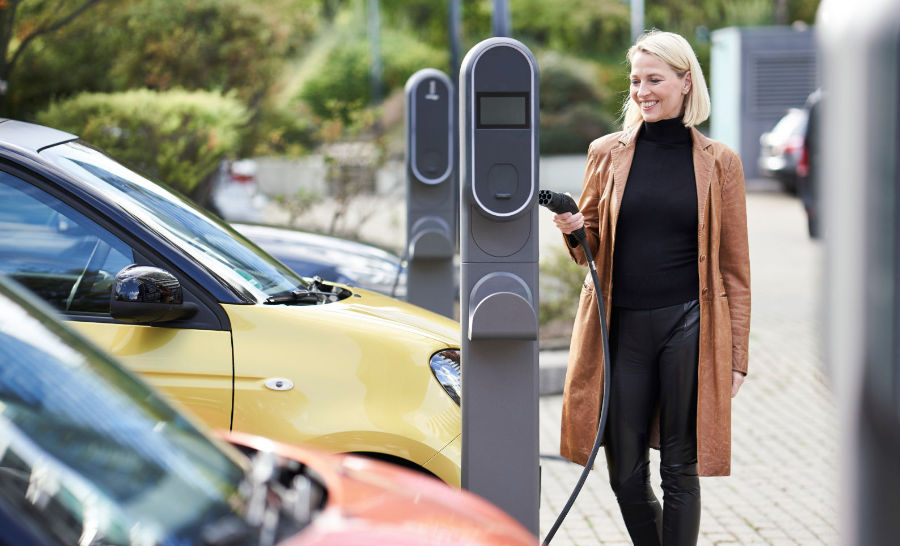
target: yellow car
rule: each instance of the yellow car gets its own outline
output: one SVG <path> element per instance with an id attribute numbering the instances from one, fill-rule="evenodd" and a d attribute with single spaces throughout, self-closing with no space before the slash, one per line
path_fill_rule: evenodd
<path id="1" fill-rule="evenodd" d="M 250 433 L 289 443 L 301 443 L 334 452 L 361 453 L 421 470 L 457 486 L 460 481 L 460 423 L 459 328 L 456 322 L 400 301 L 363 290 L 299 277 L 216 218 L 65 133 L 21 122 L 0 120 L 0 271 L 19 281 L 61 312 L 74 327 L 215 428 Z"/>

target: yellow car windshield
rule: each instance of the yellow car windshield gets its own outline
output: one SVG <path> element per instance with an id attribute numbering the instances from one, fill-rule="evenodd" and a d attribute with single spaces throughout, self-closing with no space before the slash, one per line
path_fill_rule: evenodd
<path id="1" fill-rule="evenodd" d="M 249 293 L 260 302 L 271 296 L 309 287 L 307 282 L 244 238 L 222 221 L 173 192 L 133 172 L 97 150 L 78 142 L 70 142 L 46 149 L 41 154 L 53 159 L 58 166 L 110 196 L 133 217 L 177 246 L 223 281 L 236 288 L 238 293 Z"/>

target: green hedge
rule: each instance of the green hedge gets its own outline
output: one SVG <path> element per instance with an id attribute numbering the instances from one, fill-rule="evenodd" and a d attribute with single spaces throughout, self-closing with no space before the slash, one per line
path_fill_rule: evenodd
<path id="1" fill-rule="evenodd" d="M 102 149 L 115 158 L 156 181 L 165 183 L 189 195 L 215 171 L 222 158 L 236 153 L 240 146 L 248 116 L 246 108 L 236 99 L 213 92 L 176 90 L 161 92 L 146 90 L 135 90 L 121 93 L 85 93 L 64 101 L 55 103 L 36 116 L 39 123 L 76 134 L 88 142 Z"/>
<path id="2" fill-rule="evenodd" d="M 540 140 L 541 153 L 551 154 L 570 153 L 585 153 L 591 141 L 613 130 L 614 122 L 607 113 L 609 96 L 599 84 L 600 72 L 598 65 L 555 53 L 545 53 L 538 58 L 541 67 L 540 82 L 540 103 L 541 107 Z"/>
<path id="3" fill-rule="evenodd" d="M 371 103 L 372 93 L 370 70 L 372 59 L 369 43 L 364 36 L 338 42 L 329 53 L 323 67 L 319 67 L 314 76 L 305 82 L 298 97 L 307 103 L 314 114 L 327 119 L 339 119 L 345 123 L 352 123 L 356 113 Z M 402 32 L 386 30 L 382 34 L 381 46 L 383 81 L 383 91 L 386 95 L 391 89 L 402 88 L 409 77 L 418 70 L 428 67 L 442 69 L 447 65 L 447 53 L 432 48 Z"/>
<path id="4" fill-rule="evenodd" d="M 598 105 L 594 105 L 590 103 L 577 103 L 559 113 L 541 113 L 540 151 L 544 154 L 586 154 L 589 144 L 595 139 L 614 131 L 614 126 Z"/>

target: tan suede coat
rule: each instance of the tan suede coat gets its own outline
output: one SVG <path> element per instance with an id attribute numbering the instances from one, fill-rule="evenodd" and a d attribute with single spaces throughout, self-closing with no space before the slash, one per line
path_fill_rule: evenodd
<path id="1" fill-rule="evenodd" d="M 750 275 L 744 176 L 739 156 L 723 144 L 711 140 L 692 127 L 692 151 L 698 199 L 698 268 L 701 304 L 697 420 L 698 467 L 700 476 L 729 475 L 731 454 L 731 396 L 732 370 L 747 372 L 750 317 Z M 561 455 L 577 463 L 585 465 L 597 431 L 603 386 L 603 354 L 596 295 L 589 273 L 584 282 L 572 336 L 562 410 Z M 611 134 L 596 140 L 590 145 L 579 207 L 585 218 L 585 227 L 600 279 L 608 320 L 611 307 L 612 265 L 617 220 L 635 149 L 638 126 L 627 131 Z M 588 263 L 581 247 L 573 248 L 564 236 L 573 259 L 584 266 Z M 651 432 L 651 446 L 659 448 L 658 425 L 656 421 Z"/>

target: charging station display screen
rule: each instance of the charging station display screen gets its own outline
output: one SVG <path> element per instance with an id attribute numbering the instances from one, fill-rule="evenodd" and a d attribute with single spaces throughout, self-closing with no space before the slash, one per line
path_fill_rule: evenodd
<path id="1" fill-rule="evenodd" d="M 478 128 L 529 128 L 528 93 L 510 93 L 506 94 L 496 93 L 477 93 L 477 108 L 476 116 Z"/>

